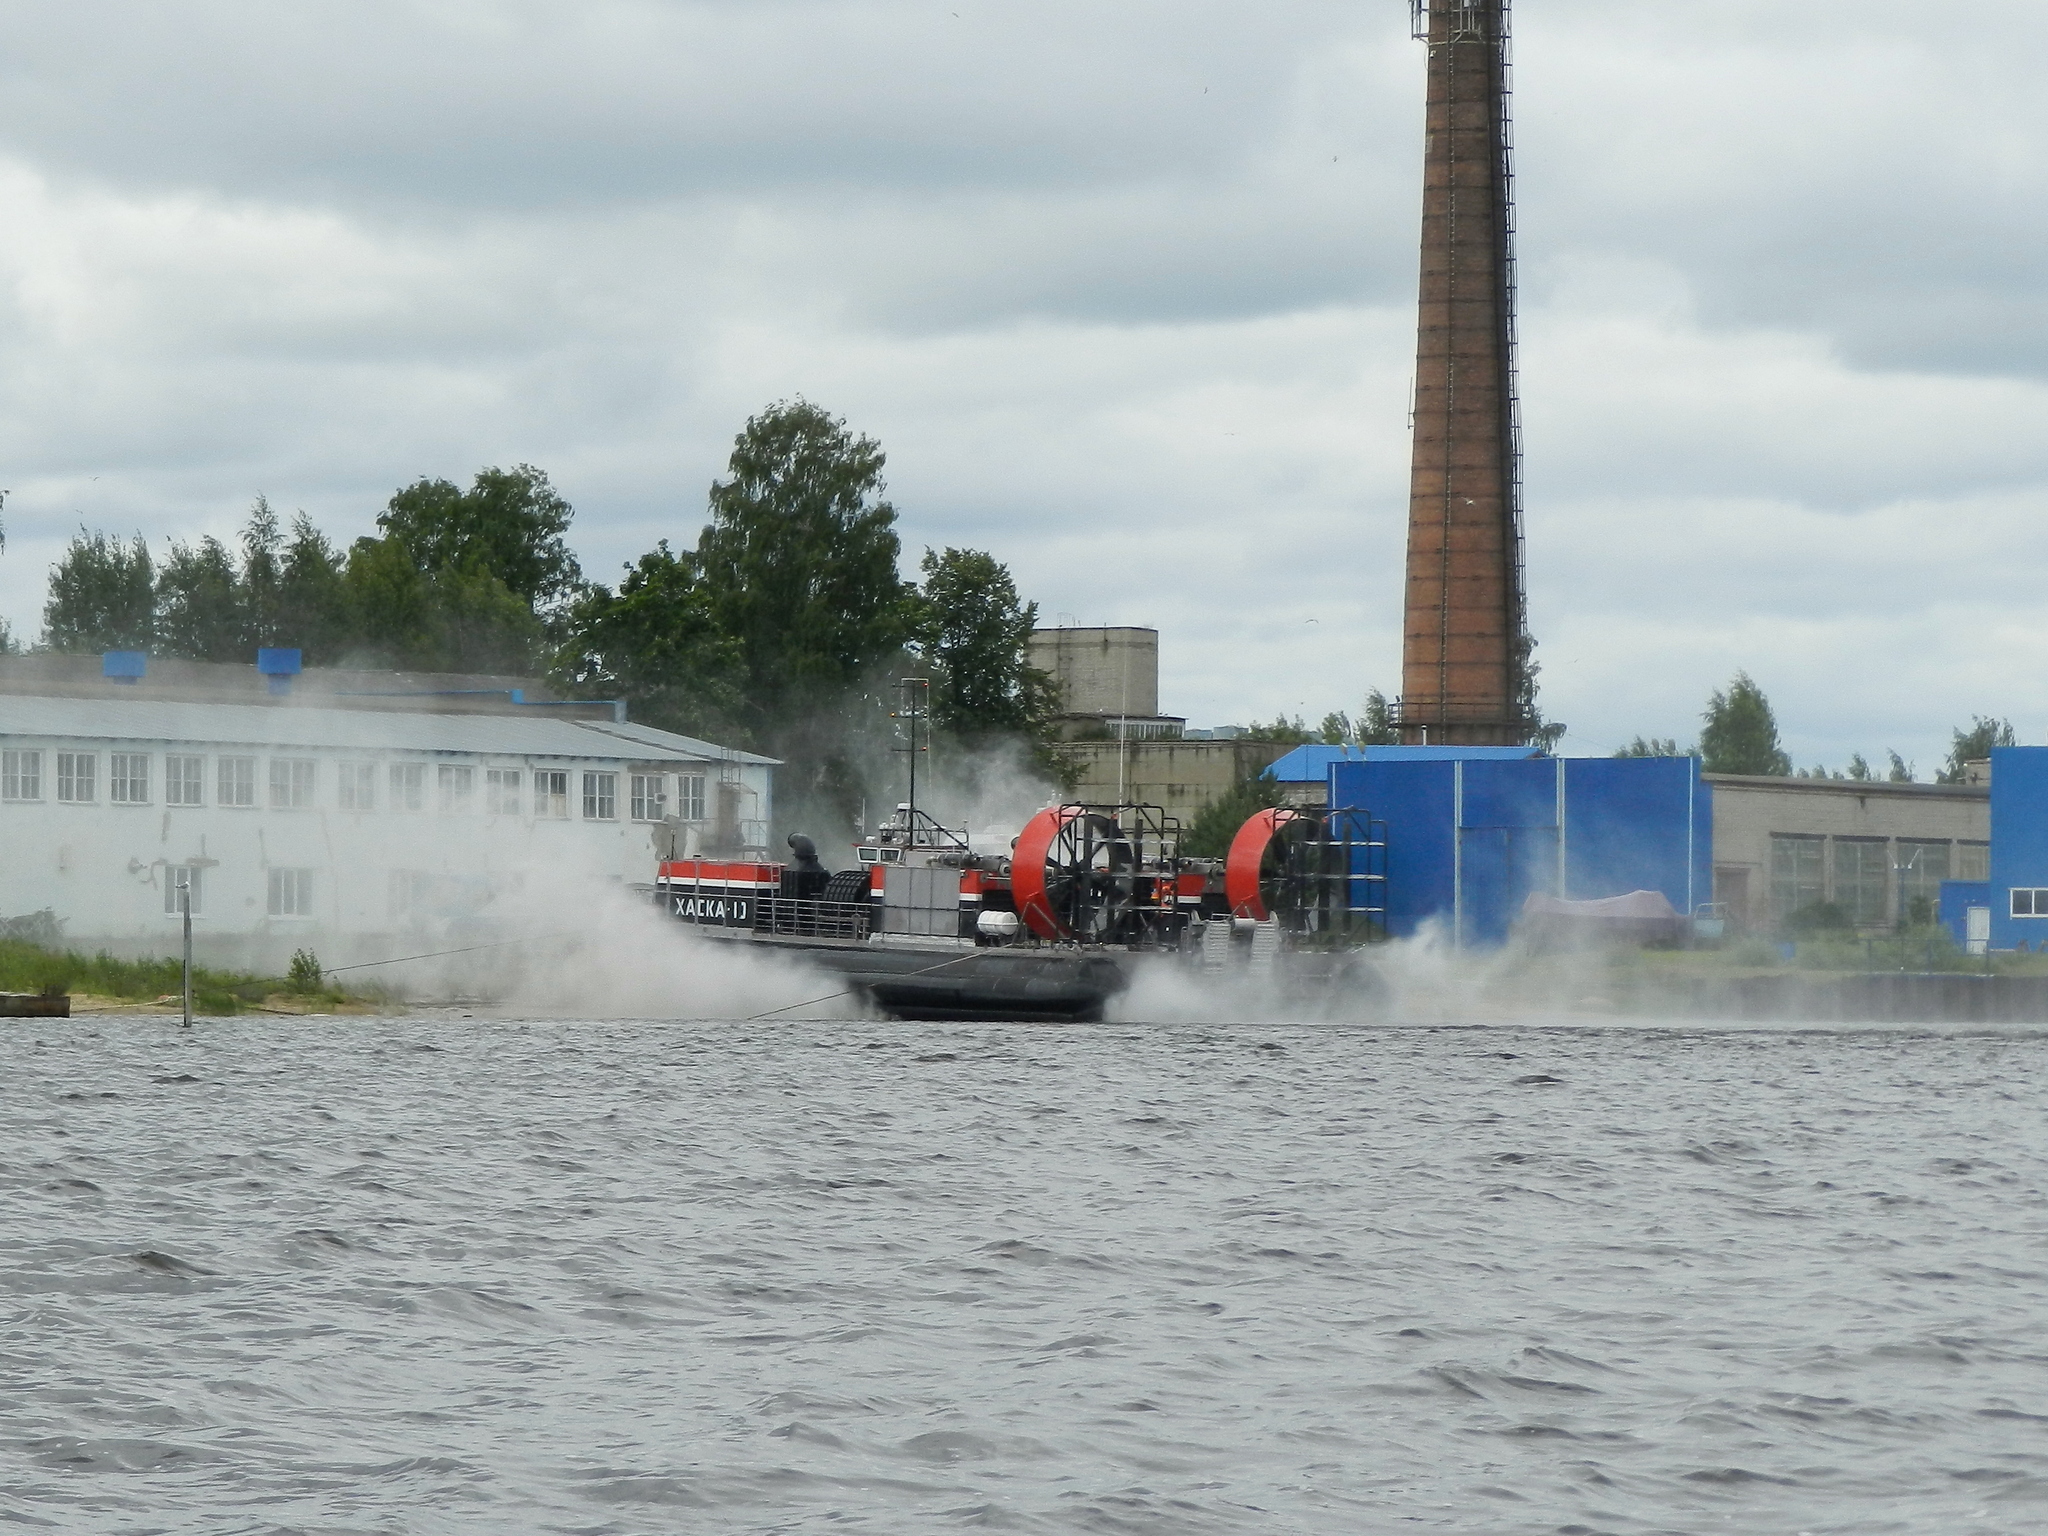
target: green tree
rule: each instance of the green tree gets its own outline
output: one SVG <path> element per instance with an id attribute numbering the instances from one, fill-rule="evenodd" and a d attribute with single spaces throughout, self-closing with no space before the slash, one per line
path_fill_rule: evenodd
<path id="1" fill-rule="evenodd" d="M 1971 727 L 1956 727 L 1952 734 L 1952 745 L 1946 765 L 1936 773 L 1936 783 L 1959 784 L 1966 781 L 1968 763 L 1987 758 L 1994 747 L 2014 746 L 2016 738 L 2010 722 L 1998 717 L 1973 716 Z"/>
<path id="2" fill-rule="evenodd" d="M 1889 770 L 1887 774 L 1887 783 L 1912 783 L 1916 781 L 1914 765 L 1905 761 L 1895 750 L 1888 750 Z"/>
<path id="3" fill-rule="evenodd" d="M 1393 705 L 1379 689 L 1375 688 L 1368 691 L 1355 731 L 1355 739 L 1359 745 L 1395 745 L 1401 742 L 1400 730 L 1394 719 Z"/>
<path id="4" fill-rule="evenodd" d="M 1255 742 L 1270 743 L 1290 746 L 1308 744 L 1319 740 L 1318 733 L 1308 728 L 1300 715 L 1291 718 L 1282 713 L 1269 724 L 1255 723 L 1247 729 L 1242 739 Z"/>
<path id="5" fill-rule="evenodd" d="M 468 562 L 439 570 L 423 569 L 403 541 L 390 536 L 359 539 L 351 551 L 340 582 L 351 647 L 365 662 L 418 670 L 520 675 L 535 670 L 542 659 L 543 625 L 527 602 L 490 571 Z"/>
<path id="6" fill-rule="evenodd" d="M 1551 752 L 1568 729 L 1564 723 L 1544 720 L 1538 701 L 1541 666 L 1533 657 L 1538 643 L 1525 628 L 1517 638 L 1514 657 L 1514 700 L 1518 715 L 1527 724 L 1530 744 Z"/>
<path id="7" fill-rule="evenodd" d="M 383 666 L 421 665 L 438 651 L 432 582 L 406 548 L 396 539 L 363 537 L 351 547 L 340 579 L 346 630 L 362 662 Z"/>
<path id="8" fill-rule="evenodd" d="M 582 587 L 581 570 L 563 539 L 574 513 L 542 470 L 522 463 L 508 470 L 494 467 L 479 470 L 467 492 L 446 480 L 424 478 L 395 493 L 377 522 L 384 535 L 403 547 L 425 572 L 436 577 L 456 572 L 471 578 L 487 573 L 545 622 L 564 612 Z"/>
<path id="9" fill-rule="evenodd" d="M 1627 745 L 1613 753 L 1616 758 L 1663 758 L 1689 756 L 1695 755 L 1696 749 L 1681 749 L 1674 738 L 1648 738 L 1638 735 Z"/>
<path id="10" fill-rule="evenodd" d="M 743 711 L 742 660 L 738 643 L 719 629 L 692 553 L 674 554 L 665 540 L 628 570 L 616 593 L 601 584 L 589 587 L 573 606 L 565 621 L 567 639 L 557 652 L 553 675 L 567 690 L 583 695 L 627 698 L 634 718 L 659 727 L 700 735 L 720 736 Z"/>
<path id="11" fill-rule="evenodd" d="M 1250 771 L 1241 774 L 1224 794 L 1197 812 L 1188 825 L 1180 841 L 1180 852 L 1187 857 L 1220 858 L 1227 854 L 1230 842 L 1246 820 L 1259 811 L 1282 804 L 1284 797 L 1281 784 L 1257 771 Z"/>
<path id="12" fill-rule="evenodd" d="M 932 717 L 936 726 L 969 743 L 1003 735 L 1040 741 L 1057 706 L 1056 686 L 1050 674 L 1029 665 L 1028 644 L 1037 620 L 1037 604 L 1021 600 L 1009 570 L 986 552 L 948 547 L 942 552 L 927 550 L 920 565 L 924 579 L 918 596 L 915 641 L 932 675 Z"/>
<path id="13" fill-rule="evenodd" d="M 224 662 L 248 660 L 248 623 L 239 573 L 234 558 L 218 539 L 206 536 L 195 546 L 174 542 L 156 577 L 155 647 L 166 655 L 201 661 Z"/>
<path id="14" fill-rule="evenodd" d="M 295 646 L 306 649 L 298 615 L 285 607 L 280 556 L 284 543 L 276 514 L 263 495 L 257 495 L 241 537 L 242 559 L 239 581 L 244 633 L 242 638 L 244 650 L 262 646 Z"/>
<path id="15" fill-rule="evenodd" d="M 745 723 L 753 740 L 778 748 L 831 733 L 819 716 L 873 690 L 878 669 L 899 656 L 915 627 L 914 592 L 899 575 L 895 509 L 883 498 L 885 457 L 879 445 L 815 405 L 800 400 L 775 404 L 749 420 L 735 441 L 726 478 L 710 488 L 711 520 L 698 541 L 696 563 L 713 622 L 740 647 Z"/>
<path id="16" fill-rule="evenodd" d="M 138 533 L 127 545 L 104 534 L 79 532 L 52 570 L 44 615 L 45 643 L 58 652 L 90 653 L 116 649 L 149 649 L 155 644 L 155 606 L 154 567 L 146 543 Z"/>
<path id="17" fill-rule="evenodd" d="M 1400 742 L 1399 727 L 1392 722 L 1393 710 L 1390 702 L 1380 690 L 1372 689 L 1367 694 L 1357 720 L 1339 710 L 1326 715 L 1315 733 L 1316 739 L 1328 745 L 1392 745 Z"/>
<path id="18" fill-rule="evenodd" d="M 1793 771 L 1790 759 L 1780 746 L 1776 721 L 1766 696 L 1746 672 L 1739 672 L 1726 691 L 1714 691 L 1703 716 L 1700 750 L 1705 771 L 1717 773 L 1787 776 Z"/>
<path id="19" fill-rule="evenodd" d="M 354 639 L 344 575 L 347 560 L 301 511 L 294 516 L 289 540 L 284 543 L 277 567 L 277 642 L 302 648 L 307 664 L 334 665 L 343 660 Z"/>

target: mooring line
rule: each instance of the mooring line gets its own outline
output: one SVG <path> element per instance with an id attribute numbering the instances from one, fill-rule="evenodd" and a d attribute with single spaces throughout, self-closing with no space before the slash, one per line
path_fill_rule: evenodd
<path id="1" fill-rule="evenodd" d="M 858 992 L 858 987 L 848 986 L 829 994 L 750 1016 L 741 1022 L 754 1022 L 785 1012 Z M 976 956 L 981 952 L 977 949 L 932 966 L 903 974 L 905 978 L 923 975 Z"/>
<path id="2" fill-rule="evenodd" d="M 530 943 L 547 943 L 547 939 L 526 939 L 522 938 L 500 942 L 361 963 L 323 968 L 323 974 L 330 975 L 357 969 L 369 968 L 418 960 L 470 953 Z M 268 979 L 289 979 L 281 977 Z"/>

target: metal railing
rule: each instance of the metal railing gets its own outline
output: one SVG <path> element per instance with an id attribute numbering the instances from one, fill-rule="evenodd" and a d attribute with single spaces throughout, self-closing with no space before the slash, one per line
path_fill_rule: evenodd
<path id="1" fill-rule="evenodd" d="M 757 900 L 754 926 L 756 933 L 860 941 L 869 937 L 875 908 L 867 901 L 828 901 L 810 898 L 774 895 L 761 897 Z"/>

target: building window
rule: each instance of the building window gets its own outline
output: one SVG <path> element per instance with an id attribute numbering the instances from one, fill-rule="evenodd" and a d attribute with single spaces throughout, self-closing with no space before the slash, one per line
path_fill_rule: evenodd
<path id="1" fill-rule="evenodd" d="M 60 802 L 75 803 L 92 803 L 96 798 L 97 753 L 59 752 L 57 756 L 57 798 Z"/>
<path id="2" fill-rule="evenodd" d="M 217 790 L 216 805 L 223 807 L 253 807 L 255 803 L 255 759 L 248 757 L 221 757 L 217 765 Z"/>
<path id="3" fill-rule="evenodd" d="M 2039 917 L 2048 918 L 2048 888 L 2011 888 L 2010 893 L 2010 912 L 2013 917 Z"/>
<path id="4" fill-rule="evenodd" d="M 424 809 L 424 764 L 393 764 L 389 775 L 391 808 L 402 811 L 420 811 Z"/>
<path id="5" fill-rule="evenodd" d="M 337 765 L 337 805 L 341 810 L 368 811 L 375 809 L 376 765 L 368 762 L 343 762 Z"/>
<path id="6" fill-rule="evenodd" d="M 706 777 L 702 775 L 680 775 L 678 779 L 677 815 L 684 821 L 699 822 L 706 820 Z"/>
<path id="7" fill-rule="evenodd" d="M 304 809 L 313 806 L 316 764 L 313 760 L 291 759 L 272 759 L 269 768 L 269 803 L 272 808 L 287 809 Z"/>
<path id="8" fill-rule="evenodd" d="M 275 917 L 312 917 L 313 872 L 309 870 L 272 868 L 268 876 L 268 914 Z"/>
<path id="9" fill-rule="evenodd" d="M 189 866 L 171 865 L 165 867 L 164 910 L 166 915 L 180 916 L 184 909 L 180 900 L 183 889 L 189 885 L 191 911 L 195 916 L 202 912 L 202 869 Z"/>
<path id="10" fill-rule="evenodd" d="M 439 810 L 443 813 L 465 814 L 473 810 L 474 794 L 474 770 L 471 766 L 440 764 L 437 773 L 438 799 Z"/>
<path id="11" fill-rule="evenodd" d="M 1836 838 L 1834 842 L 1834 900 L 1852 924 L 1859 928 L 1885 925 L 1891 920 L 1887 899 L 1889 858 L 1885 841 Z"/>
<path id="12" fill-rule="evenodd" d="M 1781 923 L 1806 908 L 1821 904 L 1825 899 L 1825 841 L 1821 838 L 1773 834 L 1771 838 L 1771 907 L 1774 920 Z"/>
<path id="13" fill-rule="evenodd" d="M 616 798 L 617 774 L 610 772 L 584 772 L 583 777 L 583 818 L 588 819 L 609 820 L 616 819 Z"/>
<path id="14" fill-rule="evenodd" d="M 631 818 L 637 821 L 659 821 L 666 812 L 666 775 L 632 774 L 631 779 Z"/>
<path id="15" fill-rule="evenodd" d="M 114 753 L 110 757 L 109 796 L 110 803 L 123 804 L 145 804 L 149 802 L 149 772 L 150 760 L 148 754 Z"/>
<path id="16" fill-rule="evenodd" d="M 486 806 L 488 814 L 517 816 L 520 812 L 521 781 L 522 771 L 514 769 L 488 769 L 486 773 Z"/>
<path id="17" fill-rule="evenodd" d="M 1981 882 L 1989 879 L 1989 845 L 1984 843 L 1957 842 L 1954 851 L 1954 871 L 1952 878 L 1965 881 Z"/>
<path id="18" fill-rule="evenodd" d="M 534 775 L 534 815 L 555 819 L 564 819 L 568 817 L 569 782 L 570 776 L 567 771 L 536 771 Z"/>
<path id="19" fill-rule="evenodd" d="M 39 801 L 42 797 L 42 752 L 37 749 L 10 749 L 0 753 L 0 799 L 11 801 Z"/>
<path id="20" fill-rule="evenodd" d="M 428 912 L 431 900 L 433 876 L 427 871 L 396 870 L 390 872 L 388 884 L 388 905 L 390 917 L 396 921 Z"/>
<path id="21" fill-rule="evenodd" d="M 1936 921 L 1939 909 L 1940 884 L 1949 877 L 1951 859 L 1949 843 L 1901 840 L 1897 843 L 1894 864 L 1898 877 L 1898 918 L 1903 923 L 1914 926 L 1928 926 Z"/>
<path id="22" fill-rule="evenodd" d="M 203 802 L 203 756 L 171 754 L 166 756 L 165 793 L 165 804 L 177 806 L 200 806 Z"/>

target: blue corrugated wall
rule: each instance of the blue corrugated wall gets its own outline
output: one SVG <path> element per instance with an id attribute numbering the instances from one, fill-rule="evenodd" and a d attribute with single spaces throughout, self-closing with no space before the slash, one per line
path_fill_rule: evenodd
<path id="1" fill-rule="evenodd" d="M 1537 759 L 1517 761 L 1369 761 L 1333 764 L 1330 771 L 1330 804 L 1368 810 L 1387 825 L 1388 927 L 1394 936 L 1410 936 L 1433 918 L 1449 923 L 1460 945 L 1486 947 L 1503 943 L 1531 892 L 1588 900 L 1644 889 L 1661 891 L 1682 914 L 1711 900 L 1711 791 L 1700 778 L 1697 759 Z"/>
<path id="2" fill-rule="evenodd" d="M 1989 907 L 1989 881 L 1943 880 L 1939 885 L 1938 921 L 1945 928 L 1958 948 L 1967 947 L 1967 909 L 1971 907 Z"/>
<path id="3" fill-rule="evenodd" d="M 2013 916 L 2011 893 L 2014 888 L 2048 888 L 2048 747 L 2012 747 L 1991 750 L 1991 845 L 1989 874 L 1990 948 L 2009 951 L 2024 943 L 2033 950 L 2048 942 L 2048 917 Z"/>

